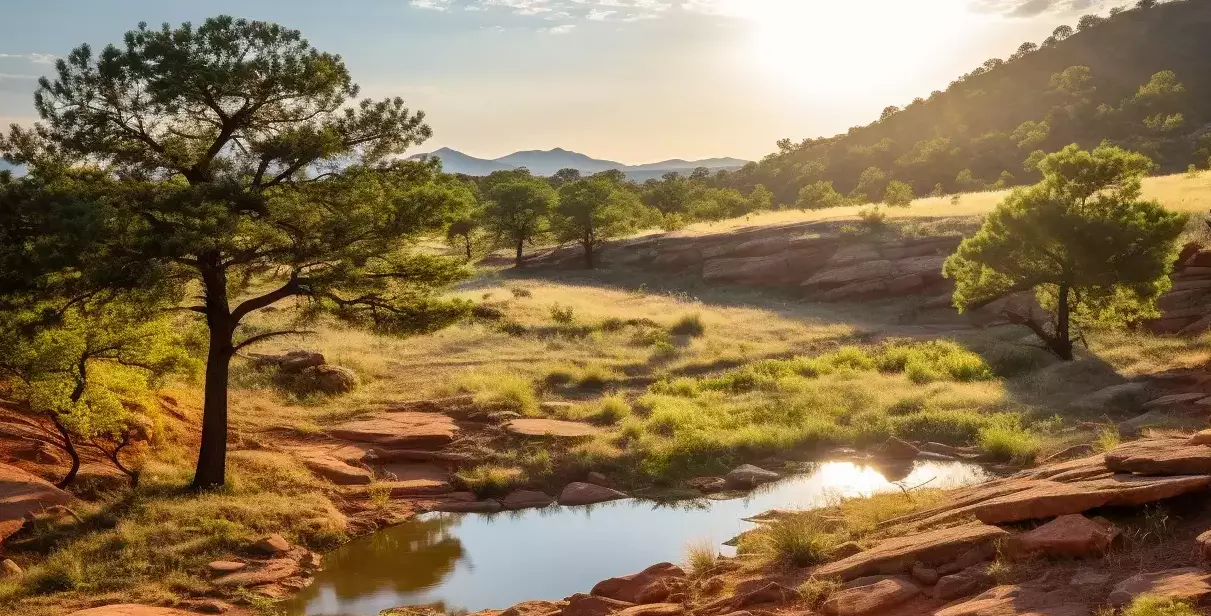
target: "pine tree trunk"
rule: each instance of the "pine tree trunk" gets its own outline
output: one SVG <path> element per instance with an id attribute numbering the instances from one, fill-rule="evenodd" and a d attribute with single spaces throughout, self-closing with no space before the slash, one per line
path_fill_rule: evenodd
<path id="1" fill-rule="evenodd" d="M 518 240 L 516 247 L 516 253 L 515 268 L 523 268 L 524 266 L 523 256 L 524 248 L 524 239 L 522 240 Z"/>
<path id="2" fill-rule="evenodd" d="M 201 441 L 198 460 L 192 488 L 199 491 L 222 487 L 225 482 L 225 467 L 228 414 L 228 384 L 230 361 L 234 354 L 233 336 L 236 323 L 231 315 L 227 297 L 225 272 L 218 265 L 202 266 L 202 275 L 206 290 L 207 321 L 209 329 L 209 346 L 206 367 Z"/>
<path id="3" fill-rule="evenodd" d="M 1070 316 L 1069 301 L 1070 289 L 1067 284 L 1061 284 L 1058 289 L 1056 331 L 1053 339 L 1049 341 L 1052 349 L 1060 359 L 1070 362 L 1073 358 L 1073 346 L 1070 331 Z"/>
<path id="4" fill-rule="evenodd" d="M 466 259 L 468 262 L 472 260 L 472 245 L 469 233 L 465 238 L 465 251 Z"/>

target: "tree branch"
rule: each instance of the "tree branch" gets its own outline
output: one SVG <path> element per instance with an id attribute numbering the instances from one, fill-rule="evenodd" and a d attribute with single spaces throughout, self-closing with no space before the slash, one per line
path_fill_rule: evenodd
<path id="1" fill-rule="evenodd" d="M 260 296 L 252 298 L 243 302 L 230 314 L 237 324 L 247 314 L 271 305 L 283 299 L 303 293 L 303 289 L 296 274 L 292 274 L 289 281 L 280 288 Z"/>
<path id="2" fill-rule="evenodd" d="M 235 345 L 233 349 L 237 352 L 246 347 L 272 338 L 293 335 L 304 335 L 315 334 L 316 332 L 309 330 L 283 330 L 281 331 L 270 332 L 253 336 Z"/>

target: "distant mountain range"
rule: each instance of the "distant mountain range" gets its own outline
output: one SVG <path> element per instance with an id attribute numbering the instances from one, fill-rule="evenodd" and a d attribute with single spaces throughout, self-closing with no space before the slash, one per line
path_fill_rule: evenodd
<path id="1" fill-rule="evenodd" d="M 715 158 L 693 161 L 676 159 L 641 165 L 627 165 L 613 161 L 596 159 L 583 154 L 559 148 L 547 151 L 534 150 L 517 152 L 497 159 L 485 159 L 477 158 L 449 148 L 443 148 L 432 153 L 415 155 L 411 159 L 418 160 L 428 157 L 436 157 L 442 161 L 444 171 L 475 176 L 487 175 L 493 172 L 524 167 L 536 175 L 550 176 L 562 169 L 568 168 L 577 169 L 583 174 L 591 174 L 611 170 L 622 170 L 631 180 L 640 181 L 658 177 L 669 172 L 679 172 L 687 174 L 697 167 L 705 167 L 714 170 L 735 170 L 750 162 L 734 158 Z"/>

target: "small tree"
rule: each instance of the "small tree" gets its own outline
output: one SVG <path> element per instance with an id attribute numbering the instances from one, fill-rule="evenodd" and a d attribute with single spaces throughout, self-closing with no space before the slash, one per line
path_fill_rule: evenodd
<path id="1" fill-rule="evenodd" d="M 503 241 L 516 248 L 515 267 L 524 267 L 524 247 L 527 242 L 532 242 L 548 230 L 551 215 L 559 196 L 544 179 L 532 177 L 509 179 L 491 187 L 487 196 L 488 200 L 485 211 L 485 224 Z"/>
<path id="2" fill-rule="evenodd" d="M 804 210 L 824 209 L 848 205 L 849 201 L 834 189 L 832 181 L 819 181 L 803 187 L 798 194 L 796 205 L 799 209 Z"/>
<path id="3" fill-rule="evenodd" d="M 1186 215 L 1166 211 L 1159 203 L 1141 199 L 1141 178 L 1153 167 L 1151 160 L 1142 155 L 1106 145 L 1088 153 L 1073 145 L 1044 158 L 1038 165 L 1045 179 L 1035 186 L 1017 189 L 989 215 L 979 233 L 965 240 L 945 264 L 944 275 L 955 280 L 954 305 L 961 311 L 977 307 L 1017 290 L 1033 290 L 1049 316 L 1042 321 L 1033 314 L 1005 313 L 1010 321 L 1028 326 L 1058 358 L 1073 359 L 1073 326 L 1118 326 L 1156 314 L 1155 300 L 1170 287 L 1169 273 L 1176 255 L 1176 242 L 1185 225 Z"/>
<path id="4" fill-rule="evenodd" d="M 908 184 L 897 180 L 893 180 L 888 183 L 884 196 L 883 203 L 890 207 L 907 207 L 911 205 L 914 198 L 912 187 Z"/>
<path id="5" fill-rule="evenodd" d="M 209 332 L 201 438 L 194 488 L 209 489 L 225 484 L 229 363 L 240 348 L 296 330 L 247 334 L 241 327 L 248 315 L 294 296 L 311 315 L 324 311 L 350 322 L 403 332 L 430 331 L 466 314 L 465 303 L 437 301 L 432 293 L 462 275 L 460 266 L 407 250 L 408 241 L 442 228 L 449 209 L 430 192 L 417 190 L 435 179 L 437 164 L 391 161 L 431 135 L 421 113 L 412 113 L 401 99 L 353 102 L 359 91 L 340 57 L 315 50 L 298 32 L 272 24 L 221 16 L 195 26 L 149 28 L 144 24 L 127 34 L 122 47 L 108 46 L 97 56 L 84 44 L 56 63 L 56 79 L 41 78 L 34 102 L 42 121 L 32 131 L 15 127 L 0 143 L 0 155 L 32 167 L 97 163 L 121 182 L 93 205 L 113 215 L 93 217 L 110 227 L 95 236 L 113 258 L 84 264 L 101 289 L 143 284 L 132 273 L 198 288 L 202 301 L 188 309 L 204 318 Z M 259 294 L 253 284 L 275 283 L 276 288 Z"/>
<path id="6" fill-rule="evenodd" d="M 171 323 L 164 315 L 164 294 L 143 293 L 121 296 L 105 294 L 68 302 L 44 303 L 25 309 L 7 311 L 0 316 L 0 376 L 11 383 L 9 396 L 32 417 L 31 428 L 43 428 L 37 419 L 45 419 L 51 428 L 39 430 L 70 457 L 70 469 L 56 485 L 61 488 L 72 484 L 81 466 L 80 446 L 91 446 L 107 457 L 115 467 L 137 484 L 139 467 L 123 459 L 123 451 L 146 436 L 140 418 L 127 407 L 128 401 L 148 395 L 150 380 L 191 364 Z"/>
<path id="7" fill-rule="evenodd" d="M 559 203 L 552 223 L 559 241 L 574 241 L 580 244 L 584 252 L 585 268 L 592 269 L 596 266 L 595 251 L 605 240 L 625 234 L 634 230 L 642 217 L 640 210 L 644 207 L 636 195 L 619 187 L 607 179 L 595 177 L 566 184 L 559 190 Z"/>

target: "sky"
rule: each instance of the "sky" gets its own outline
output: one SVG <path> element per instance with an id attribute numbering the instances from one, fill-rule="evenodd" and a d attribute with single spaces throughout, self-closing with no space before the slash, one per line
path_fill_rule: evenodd
<path id="1" fill-rule="evenodd" d="M 1007 58 L 1024 41 L 1041 42 L 1057 25 L 1074 25 L 1081 14 L 1105 12 L 1127 0 L 341 0 L 188 0 L 0 0 L 0 125 L 36 122 L 32 101 L 38 75 L 52 75 L 54 60 L 85 41 L 96 49 L 122 40 L 123 33 L 141 23 L 199 22 L 218 13 L 271 21 L 300 30 L 318 49 L 342 55 L 366 97 L 402 96 L 413 109 L 424 110 L 435 135 L 415 152 L 450 147 L 482 158 L 496 158 L 519 150 L 563 148 L 628 164 L 724 156 L 756 160 L 776 149 L 775 141 L 837 134 L 876 119 L 883 108 L 925 96 L 993 57 Z"/>

